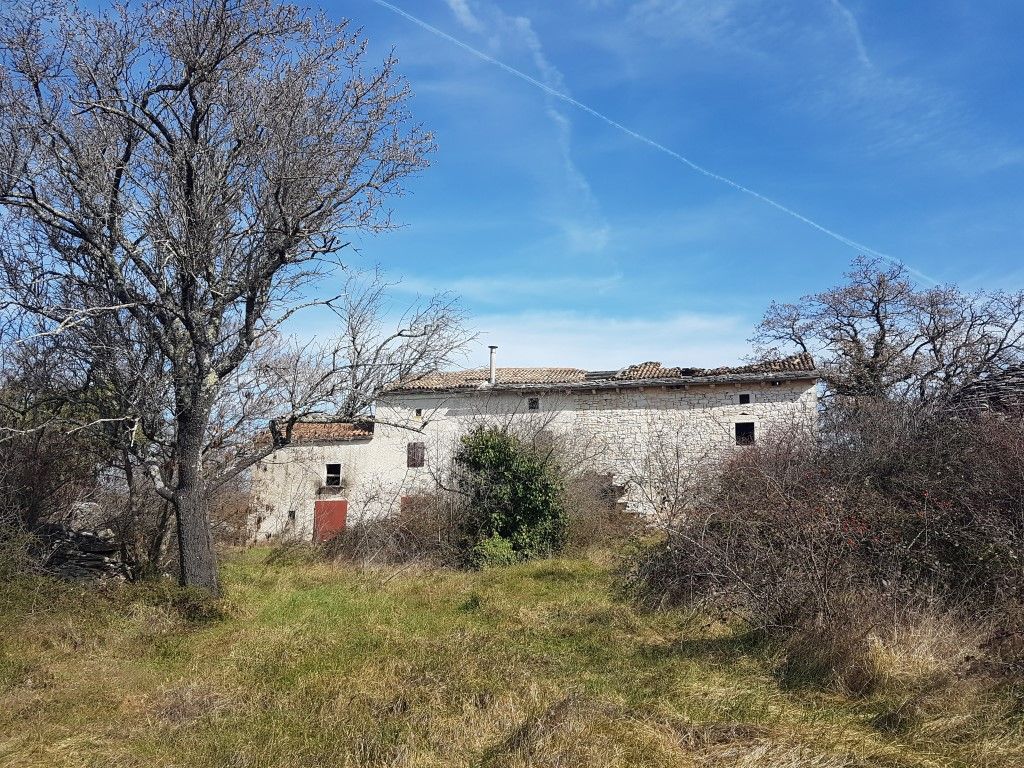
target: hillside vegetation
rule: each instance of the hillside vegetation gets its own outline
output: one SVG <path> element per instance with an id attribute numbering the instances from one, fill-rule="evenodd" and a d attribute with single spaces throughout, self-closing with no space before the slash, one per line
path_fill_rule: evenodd
<path id="1" fill-rule="evenodd" d="M 1010 766 L 1024 763 L 1020 710 L 1008 692 L 965 709 L 952 701 L 909 730 L 894 731 L 880 715 L 892 712 L 891 693 L 858 699 L 820 690 L 780 688 L 773 650 L 734 628 L 679 610 L 647 613 L 616 597 L 611 558 L 553 559 L 471 573 L 405 566 L 371 569 L 315 563 L 300 551 L 252 550 L 233 555 L 224 568 L 225 598 L 214 605 L 176 588 L 147 585 L 85 590 L 41 579 L 16 579 L 0 590 L 0 766 L 657 766 Z"/>

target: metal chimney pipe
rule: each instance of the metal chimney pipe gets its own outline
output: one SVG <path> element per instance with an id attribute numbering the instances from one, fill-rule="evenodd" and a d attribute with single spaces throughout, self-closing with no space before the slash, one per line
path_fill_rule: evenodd
<path id="1" fill-rule="evenodd" d="M 496 351 L 498 347 L 494 345 L 489 345 L 490 354 L 489 365 L 489 383 L 492 385 L 496 384 Z"/>

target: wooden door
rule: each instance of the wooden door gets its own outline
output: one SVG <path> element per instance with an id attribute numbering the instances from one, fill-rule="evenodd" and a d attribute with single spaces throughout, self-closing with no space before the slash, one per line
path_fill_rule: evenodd
<path id="1" fill-rule="evenodd" d="M 313 537 L 315 542 L 324 542 L 345 529 L 348 503 L 346 499 L 331 499 L 329 500 L 316 500 L 314 507 L 314 528 Z"/>

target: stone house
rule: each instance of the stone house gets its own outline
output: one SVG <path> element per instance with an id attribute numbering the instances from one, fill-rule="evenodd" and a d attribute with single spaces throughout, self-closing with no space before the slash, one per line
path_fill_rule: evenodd
<path id="1" fill-rule="evenodd" d="M 657 505 L 644 490 L 645 480 L 667 455 L 694 462 L 711 462 L 760 439 L 771 430 L 812 426 L 817 412 L 817 370 L 807 354 L 755 365 L 709 369 L 668 367 L 652 361 L 612 371 L 589 371 L 576 368 L 495 368 L 493 347 L 490 368 L 449 372 L 436 372 L 397 384 L 377 401 L 372 420 L 365 423 L 300 423 L 295 426 L 291 443 L 257 465 L 252 476 L 256 511 L 252 524 L 256 541 L 273 538 L 322 539 L 355 520 L 380 516 L 399 509 L 403 499 L 430 491 L 449 460 L 459 437 L 477 425 L 500 423 L 531 431 L 535 434 L 565 437 L 586 453 L 587 464 L 625 490 L 624 504 L 637 513 L 651 513 Z"/>

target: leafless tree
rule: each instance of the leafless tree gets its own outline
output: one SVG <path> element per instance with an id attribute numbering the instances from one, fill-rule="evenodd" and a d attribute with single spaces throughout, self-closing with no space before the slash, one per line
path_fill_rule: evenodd
<path id="1" fill-rule="evenodd" d="M 408 90 L 391 55 L 375 68 L 365 66 L 365 41 L 347 27 L 270 0 L 146 0 L 94 12 L 71 4 L 43 1 L 8 4 L 0 20 L 0 276 L 5 304 L 37 320 L 45 336 L 60 337 L 65 353 L 81 359 L 92 391 L 103 391 L 107 404 L 104 421 L 133 452 L 156 446 L 146 468 L 176 515 L 182 582 L 217 591 L 216 563 L 207 508 L 209 432 L 224 392 L 258 369 L 250 360 L 286 319 L 311 303 L 333 304 L 333 297 L 314 298 L 335 268 L 346 230 L 381 231 L 392 226 L 384 201 L 401 190 L 402 179 L 425 166 L 433 138 L 408 120 Z"/>
<path id="2" fill-rule="evenodd" d="M 916 287 L 904 267 L 879 260 L 862 257 L 855 260 L 844 285 L 802 298 L 798 303 L 772 303 L 758 327 L 753 340 L 766 358 L 779 354 L 779 347 L 813 354 L 824 367 L 829 393 L 850 399 L 888 397 L 909 398 L 921 404 L 952 396 L 958 389 L 985 376 L 1024 361 L 1024 292 L 967 293 L 952 285 L 929 288 Z"/>
<path id="3" fill-rule="evenodd" d="M 452 294 L 442 293 L 403 308 L 394 319 L 388 291 L 391 286 L 378 272 L 368 276 L 355 275 L 347 281 L 338 313 L 343 328 L 339 340 L 339 352 L 346 362 L 345 397 L 339 415 L 348 418 L 355 418 L 366 413 L 382 390 L 393 383 L 436 370 L 472 338 L 465 332 L 464 317 Z"/>

